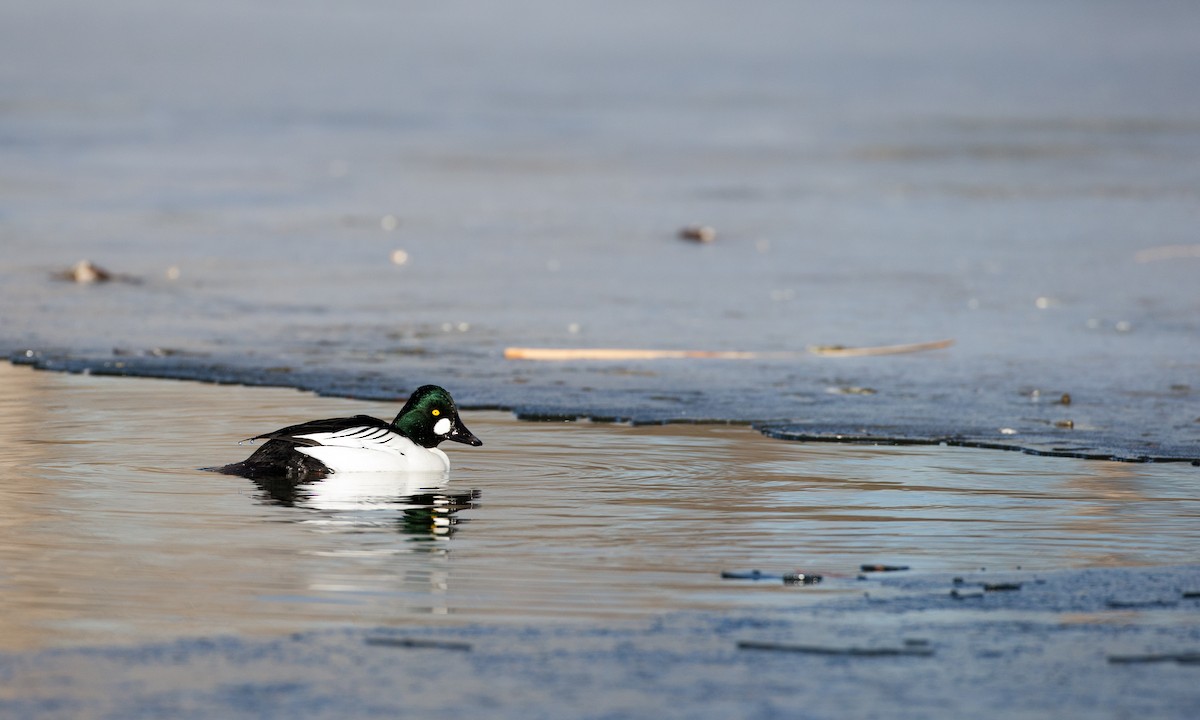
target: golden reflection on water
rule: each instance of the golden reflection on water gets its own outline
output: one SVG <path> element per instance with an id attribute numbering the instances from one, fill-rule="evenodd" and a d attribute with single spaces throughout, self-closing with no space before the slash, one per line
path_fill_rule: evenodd
<path id="1" fill-rule="evenodd" d="M 317 397 L 289 390 L 52 374 L 0 365 L 0 608 L 0 648 L 135 641 L 186 634 L 291 631 L 344 623 L 395 624 L 432 621 L 613 619 L 669 610 L 779 607 L 857 589 L 849 581 L 860 563 L 903 563 L 920 572 L 1193 562 L 1199 538 L 1194 468 L 1076 461 L 965 449 L 798 444 L 765 439 L 748 428 L 710 425 L 637 428 L 583 423 L 520 423 L 505 413 L 466 411 L 466 422 L 486 443 L 481 449 L 450 444 L 451 477 L 431 481 L 374 474 L 297 487 L 273 486 L 196 469 L 241 459 L 252 451 L 238 439 L 303 420 L 364 412 L 390 418 L 397 406 Z M 804 588 L 720 581 L 721 569 L 822 572 L 828 582 Z"/>

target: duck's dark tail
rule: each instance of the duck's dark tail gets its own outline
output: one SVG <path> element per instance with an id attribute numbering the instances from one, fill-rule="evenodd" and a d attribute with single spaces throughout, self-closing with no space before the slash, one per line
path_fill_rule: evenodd
<path id="1" fill-rule="evenodd" d="M 204 468 L 204 470 L 256 479 L 272 478 L 285 479 L 295 482 L 319 479 L 327 476 L 330 472 L 327 466 L 320 461 L 296 450 L 294 443 L 284 440 L 272 439 L 262 445 L 247 460 L 218 467 Z"/>

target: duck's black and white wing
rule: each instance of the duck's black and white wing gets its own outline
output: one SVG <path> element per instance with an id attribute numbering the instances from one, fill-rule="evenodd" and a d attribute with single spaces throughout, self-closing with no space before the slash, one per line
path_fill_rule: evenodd
<path id="1" fill-rule="evenodd" d="M 281 440 L 297 446 L 312 447 L 340 447 L 383 450 L 401 452 L 408 441 L 393 430 L 390 424 L 370 416 L 358 415 L 353 417 L 318 420 L 292 426 L 254 437 L 249 440 Z"/>

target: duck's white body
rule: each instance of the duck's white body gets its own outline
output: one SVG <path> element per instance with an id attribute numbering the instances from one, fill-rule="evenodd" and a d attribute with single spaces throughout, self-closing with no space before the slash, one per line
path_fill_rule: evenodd
<path id="1" fill-rule="evenodd" d="M 423 448 L 402 435 L 382 429 L 367 428 L 352 428 L 334 433 L 315 433 L 296 436 L 319 444 L 311 445 L 296 445 L 295 450 L 322 462 L 334 473 L 357 472 L 398 472 L 443 473 L 450 469 L 449 459 L 445 452 L 437 448 Z"/>

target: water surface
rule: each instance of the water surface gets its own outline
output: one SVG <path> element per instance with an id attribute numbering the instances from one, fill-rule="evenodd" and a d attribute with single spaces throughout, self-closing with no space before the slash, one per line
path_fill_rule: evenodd
<path id="1" fill-rule="evenodd" d="M 1192 562 L 1200 541 L 1194 467 L 1075 461 L 960 448 L 825 445 L 776 442 L 740 425 L 637 427 L 583 423 L 524 423 L 498 412 L 467 412 L 466 421 L 485 447 L 449 446 L 453 470 L 445 485 L 381 475 L 364 481 L 336 477 L 291 492 L 197 469 L 249 455 L 238 439 L 301 420 L 362 412 L 390 417 L 400 405 L 332 399 L 286 390 L 56 374 L 0 365 L 0 608 L 0 643 L 6 648 L 137 641 L 175 635 L 295 631 L 328 625 L 487 621 L 556 621 L 634 618 L 668 610 L 785 607 L 835 593 L 862 592 L 853 579 L 861 562 L 900 563 L 919 571 L 1039 569 Z M 720 570 L 745 569 L 822 572 L 827 582 L 807 587 L 721 581 Z"/>

